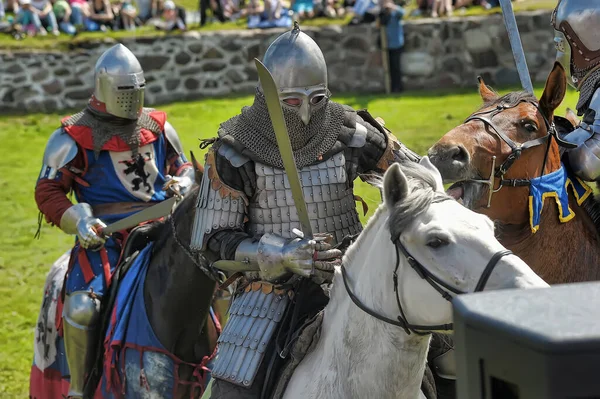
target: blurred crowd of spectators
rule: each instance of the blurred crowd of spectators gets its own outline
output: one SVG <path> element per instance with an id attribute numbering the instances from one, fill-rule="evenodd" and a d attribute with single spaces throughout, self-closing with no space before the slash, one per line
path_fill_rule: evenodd
<path id="1" fill-rule="evenodd" d="M 11 33 L 17 38 L 27 35 L 32 36 L 64 33 L 70 35 L 76 35 L 81 31 L 134 30 L 138 27 L 148 25 L 164 31 L 186 30 L 186 10 L 172 0 L 0 0 L 0 31 Z M 250 28 L 291 27 L 294 19 L 301 21 L 314 18 L 348 18 L 350 24 L 371 23 L 380 20 L 381 14 L 393 4 L 403 7 L 410 3 L 413 16 L 427 16 L 436 17 L 453 14 L 456 9 L 464 10 L 468 7 L 476 6 L 488 9 L 499 6 L 499 0 L 395 0 L 312 0 L 198 0 L 198 17 L 201 25 L 213 22 L 225 22 L 246 19 Z"/>
<path id="2" fill-rule="evenodd" d="M 158 29 L 169 31 L 186 29 L 186 17 L 185 10 L 177 5 L 171 0 L 136 0 L 135 4 L 130 0 L 0 0 L 0 21 L 4 30 L 8 30 L 17 38 L 23 35 L 34 36 L 38 35 L 45 36 L 49 34 L 57 36 L 62 32 L 69 35 L 75 35 L 83 31 L 135 30 L 139 26 L 150 25 Z M 7 17 L 6 12 L 12 14 Z"/>

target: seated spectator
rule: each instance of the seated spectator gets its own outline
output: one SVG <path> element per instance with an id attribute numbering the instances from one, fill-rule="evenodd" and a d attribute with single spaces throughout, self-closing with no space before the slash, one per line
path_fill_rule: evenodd
<path id="1" fill-rule="evenodd" d="M 223 12 L 223 15 L 226 20 L 230 20 L 234 21 L 244 16 L 244 13 L 240 6 L 239 0 L 220 0 L 221 8 Z"/>
<path id="2" fill-rule="evenodd" d="M 19 6 L 19 1 L 17 0 L 5 0 L 7 1 L 2 0 L 4 5 L 4 11 L 7 12 L 11 12 L 16 15 L 19 11 L 20 7 Z"/>
<path id="3" fill-rule="evenodd" d="M 342 18 L 345 14 L 346 9 L 335 0 L 324 0 L 324 16 L 328 17 L 329 18 Z"/>
<path id="4" fill-rule="evenodd" d="M 77 27 L 84 27 L 84 20 L 88 17 L 90 13 L 89 4 L 86 0 L 69 0 L 69 4 L 71 8 L 72 12 L 72 23 Z"/>
<path id="5" fill-rule="evenodd" d="M 172 0 L 166 0 L 162 8 L 162 15 L 160 19 L 153 19 L 153 25 L 158 29 L 165 31 L 170 31 L 179 30 L 183 31 L 187 30 L 185 22 L 181 19 L 177 13 L 177 8 Z"/>
<path id="6" fill-rule="evenodd" d="M 3 2 L 4 1 L 0 0 L 0 20 L 4 19 L 5 15 L 5 11 L 4 7 Z"/>
<path id="7" fill-rule="evenodd" d="M 118 0 L 118 3 L 113 6 L 113 12 L 115 16 L 115 24 L 116 28 L 121 29 L 133 31 L 136 27 L 135 21 L 137 17 L 137 10 L 130 0 Z"/>
<path id="8" fill-rule="evenodd" d="M 380 8 L 377 0 L 356 0 L 353 7 L 350 12 L 353 17 L 349 24 L 352 25 L 363 23 L 371 23 L 377 20 Z"/>
<path id="9" fill-rule="evenodd" d="M 434 0 L 433 3 L 431 15 L 432 18 L 436 18 L 443 15 L 451 16 L 453 13 L 453 7 L 452 0 Z"/>
<path id="10" fill-rule="evenodd" d="M 281 18 L 282 10 L 283 6 L 281 0 L 264 0 L 264 13 L 267 19 L 271 21 L 275 20 L 279 20 Z M 311 8 L 312 6 L 312 0 L 311 1 Z"/>
<path id="11" fill-rule="evenodd" d="M 65 33 L 73 36 L 77 34 L 77 29 L 75 25 L 82 26 L 82 18 L 79 9 L 70 7 L 69 3 L 65 0 L 53 0 L 53 11 L 56 17 L 60 30 Z"/>
<path id="12" fill-rule="evenodd" d="M 108 0 L 91 0 L 89 5 L 90 13 L 84 23 L 87 31 L 107 31 L 107 29 L 113 27 L 114 19 L 114 15 L 110 4 Z"/>
<path id="13" fill-rule="evenodd" d="M 21 27 L 18 29 L 30 36 L 40 35 L 43 36 L 47 35 L 47 32 L 42 25 L 38 13 L 36 12 L 31 4 L 31 0 L 20 0 L 19 12 L 16 14 L 15 23 Z"/>
<path id="14" fill-rule="evenodd" d="M 315 14 L 314 13 L 314 7 L 313 0 L 291 0 L 291 8 L 297 16 L 299 20 L 309 18 L 313 18 Z M 266 1 L 268 4 L 268 0 Z"/>
<path id="15" fill-rule="evenodd" d="M 218 0 L 200 0 L 199 9 L 200 7 L 200 22 L 201 26 L 204 26 L 208 20 L 206 11 L 211 10 L 212 16 L 221 22 L 225 22 L 225 18 L 223 12 L 221 8 L 221 2 Z"/>
<path id="16" fill-rule="evenodd" d="M 37 14 L 41 22 L 43 27 L 52 32 L 53 35 L 57 36 L 60 34 L 58 28 L 58 24 L 55 15 L 53 11 L 52 5 L 49 0 L 31 0 L 31 10 Z"/>
<path id="17" fill-rule="evenodd" d="M 138 14 L 137 17 L 140 21 L 140 22 L 144 23 L 149 20 L 152 16 L 152 0 L 134 0 L 136 1 L 137 9 Z"/>

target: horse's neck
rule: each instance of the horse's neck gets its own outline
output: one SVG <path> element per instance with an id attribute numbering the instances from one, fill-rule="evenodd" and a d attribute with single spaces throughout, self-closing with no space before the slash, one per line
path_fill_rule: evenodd
<path id="1" fill-rule="evenodd" d="M 212 351 L 212 343 L 205 326 L 215 286 L 215 282 L 205 275 L 195 264 L 181 245 L 187 246 L 188 252 L 195 206 L 196 189 L 179 205 L 173 217 L 177 238 L 175 237 L 170 219 L 164 228 L 163 237 L 155 243 L 155 248 L 146 278 L 144 294 L 148 316 L 155 333 L 162 344 L 175 355 L 186 361 L 197 362 Z"/>
<path id="2" fill-rule="evenodd" d="M 418 398 L 424 370 L 429 339 L 413 335 L 408 336 L 401 328 L 387 324 L 360 310 L 351 300 L 345 289 L 341 274 L 336 272 L 330 301 L 325 310 L 322 333 L 317 350 L 313 351 L 315 358 L 310 360 L 307 369 L 312 369 L 312 378 L 318 381 L 315 385 L 319 397 L 337 397 Z M 355 244 L 348 252 L 344 260 L 352 289 L 358 298 L 368 307 L 378 313 L 394 319 L 398 312 L 395 302 L 390 300 L 394 295 L 392 277 L 395 260 L 393 244 L 389 238 L 389 231 L 385 228 L 387 213 L 379 210 Z"/>
<path id="3" fill-rule="evenodd" d="M 577 204 L 572 194 L 569 192 L 569 205 L 576 215 L 573 219 L 565 223 L 559 221 L 558 208 L 554 200 L 550 198 L 545 201 L 541 217 L 539 230 L 533 235 L 528 223 L 519 226 L 511 225 L 501 225 L 499 238 L 501 243 L 522 259 L 543 279 L 550 284 L 600 280 L 600 243 L 598 235 L 593 223 L 583 208 Z"/>

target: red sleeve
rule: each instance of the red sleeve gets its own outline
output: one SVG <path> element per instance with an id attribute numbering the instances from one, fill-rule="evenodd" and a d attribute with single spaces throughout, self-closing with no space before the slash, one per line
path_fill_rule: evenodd
<path id="1" fill-rule="evenodd" d="M 47 222 L 60 227 L 60 221 L 65 211 L 74 204 L 66 197 L 73 187 L 74 175 L 67 169 L 62 167 L 60 177 L 53 179 L 42 178 L 37 182 L 35 190 L 35 198 L 38 208 L 45 217 Z M 79 169 L 83 169 L 83 156 L 79 153 L 74 160 L 68 164 Z"/>

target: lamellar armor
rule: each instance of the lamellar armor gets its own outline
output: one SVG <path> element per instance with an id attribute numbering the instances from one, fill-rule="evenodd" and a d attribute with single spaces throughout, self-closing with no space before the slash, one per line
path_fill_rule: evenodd
<path id="1" fill-rule="evenodd" d="M 331 247 L 363 230 L 354 204 L 353 181 L 362 173 L 382 173 L 393 161 L 420 158 L 404 146 L 366 111 L 357 112 L 350 108 L 331 101 L 327 85 L 327 71 L 322 53 L 312 39 L 297 28 L 277 38 L 267 51 L 263 62 L 269 69 L 277 83 L 285 120 L 296 162 L 315 240 L 304 239 L 295 233 L 301 226 L 263 93 L 257 88 L 253 105 L 242 109 L 240 114 L 221 124 L 216 141 L 206 154 L 205 171 L 199 193 L 191 246 L 215 259 L 237 261 L 245 275 L 230 308 L 228 321 L 218 341 L 218 351 L 211 375 L 216 379 L 211 392 L 234 391 L 221 385 L 229 384 L 260 391 L 265 378 L 264 373 L 257 374 L 265 356 L 269 357 L 269 369 L 276 369 L 272 359 L 285 356 L 285 349 L 277 351 L 279 355 L 273 357 L 274 346 L 285 348 L 298 324 L 323 307 L 327 300 L 314 299 L 324 294 L 318 284 L 328 280 L 324 271 L 334 272 L 332 258 L 340 258 L 341 252 Z M 304 284 L 313 285 L 309 296 L 298 287 Z"/>
<path id="2" fill-rule="evenodd" d="M 579 115 L 583 115 L 583 120 L 580 126 L 563 138 L 568 141 L 577 144 L 577 148 L 568 150 L 568 158 L 572 169 L 577 176 L 588 181 L 597 180 L 600 176 L 600 30 L 600 0 L 561 0 L 554 11 L 552 17 L 552 22 L 555 32 L 555 43 L 557 50 L 557 59 L 565 69 L 568 79 L 568 83 L 581 93 L 576 107 Z"/>

